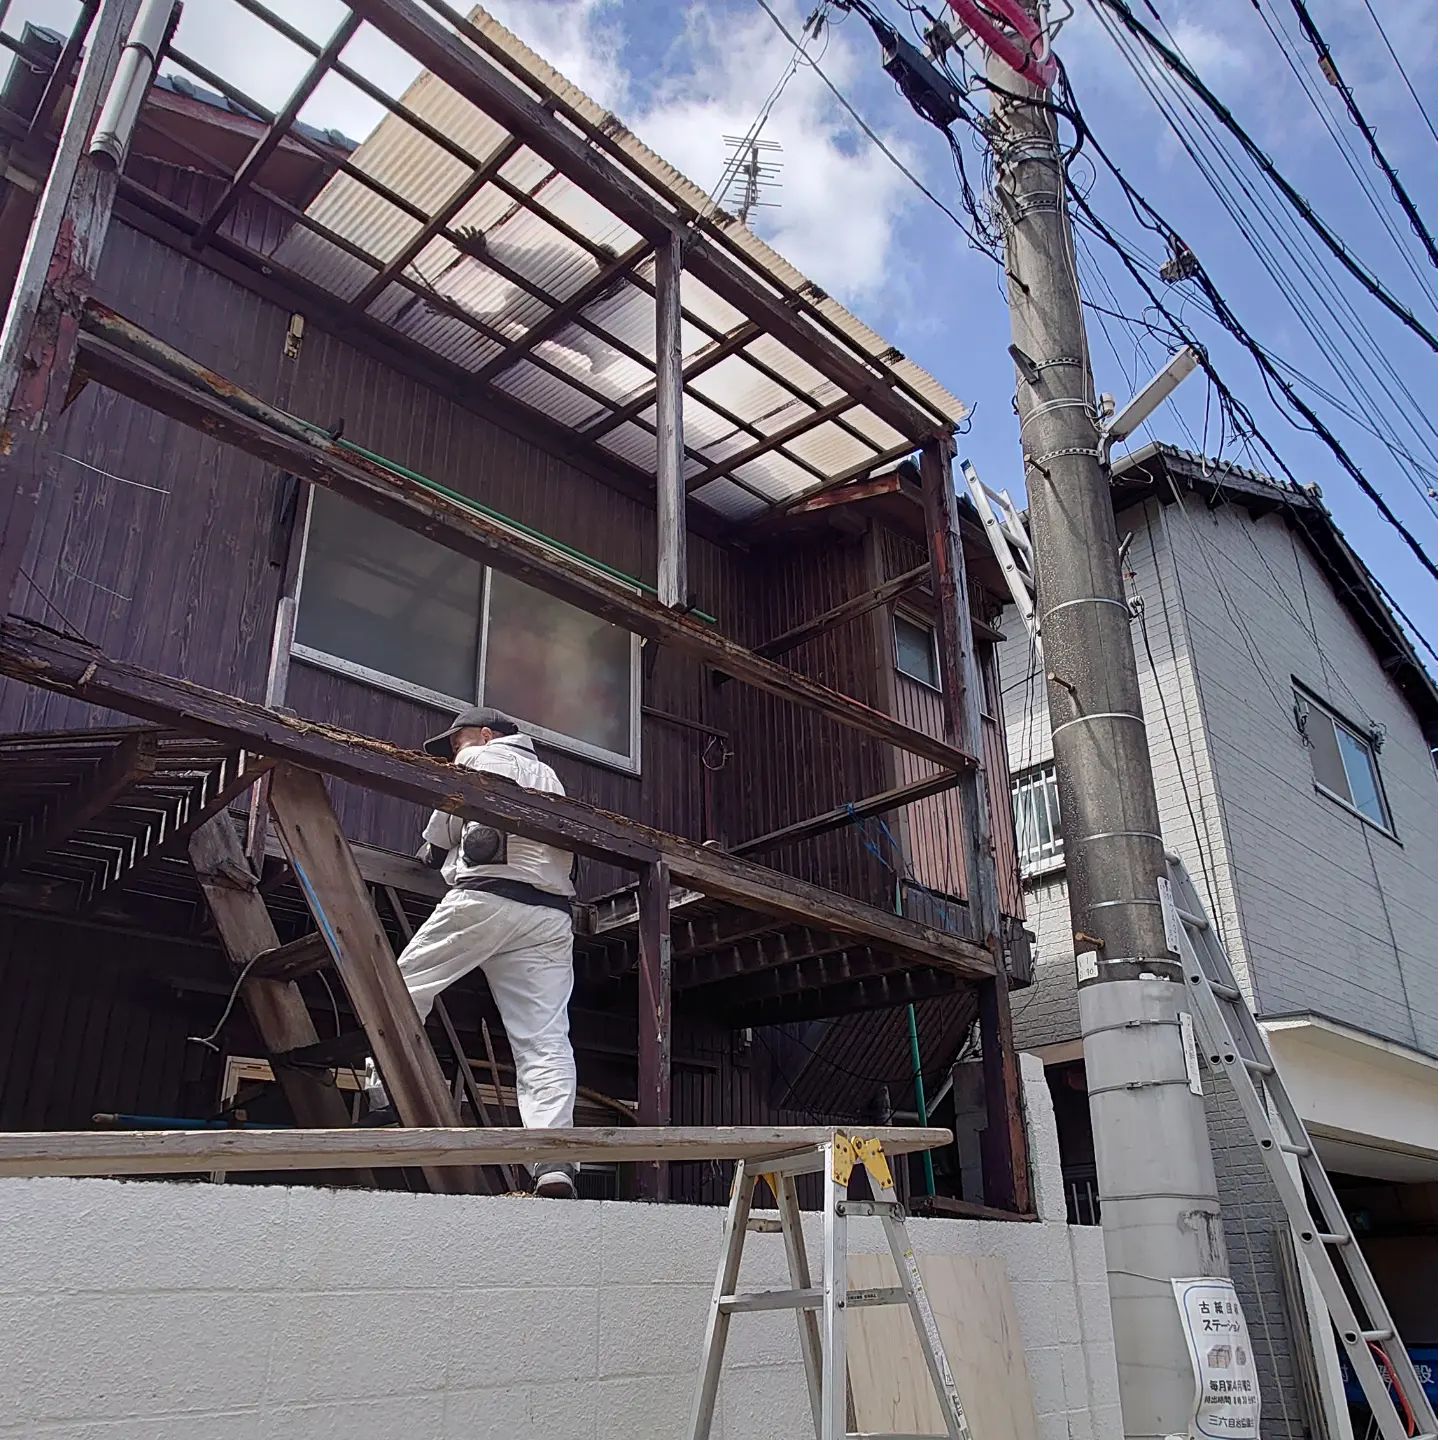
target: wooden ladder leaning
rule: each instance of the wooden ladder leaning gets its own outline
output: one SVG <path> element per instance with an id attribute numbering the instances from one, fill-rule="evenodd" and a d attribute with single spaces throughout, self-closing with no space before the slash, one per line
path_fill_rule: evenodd
<path id="1" fill-rule="evenodd" d="M 792 1309 L 796 1314 L 816 1440 L 861 1440 L 849 1427 L 845 1324 L 848 1310 L 871 1305 L 905 1305 L 909 1310 L 946 1427 L 942 1436 L 867 1435 L 864 1440 L 971 1440 L 971 1433 L 907 1231 L 905 1211 L 896 1194 L 889 1161 L 879 1138 L 854 1138 L 837 1129 L 826 1140 L 787 1154 L 737 1163 L 723 1233 L 721 1256 L 711 1300 L 689 1434 L 692 1440 L 710 1440 L 731 1316 L 749 1312 Z M 880 1219 L 899 1280 L 895 1287 L 848 1290 L 848 1220 L 854 1216 Z M 747 1234 L 777 1232 L 782 1234 L 792 1288 L 744 1293 L 737 1290 Z M 812 1283 L 795 1182 L 797 1175 L 814 1173 L 822 1179 L 823 1253 L 820 1284 Z M 761 1179 L 768 1185 L 776 1200 L 779 1220 L 751 1214 L 752 1197 Z M 859 1168 L 872 1195 L 870 1200 L 848 1199 L 850 1179 Z"/>
<path id="2" fill-rule="evenodd" d="M 449 1016 L 439 1001 L 435 1008 L 456 1060 L 458 1084 L 452 1091 L 395 964 L 394 953 L 319 774 L 289 765 L 277 765 L 271 773 L 267 799 L 273 827 L 321 938 L 363 1030 L 401 1124 L 414 1127 L 460 1127 L 460 1096 L 469 1097 L 477 1121 L 488 1128 L 493 1122 Z M 349 1127 L 351 1120 L 343 1098 L 322 1067 L 304 1058 L 324 1049 L 294 978 L 248 973 L 258 960 L 283 948 L 229 816 L 222 814 L 196 832 L 189 853 L 232 967 L 241 980 L 240 992 L 269 1056 L 274 1073 L 300 1127 L 325 1129 Z M 516 1188 L 514 1172 L 506 1165 L 490 1175 L 476 1167 L 426 1167 L 423 1173 L 432 1192 L 473 1193 Z M 409 921 L 394 901 L 402 932 L 408 935 Z"/>

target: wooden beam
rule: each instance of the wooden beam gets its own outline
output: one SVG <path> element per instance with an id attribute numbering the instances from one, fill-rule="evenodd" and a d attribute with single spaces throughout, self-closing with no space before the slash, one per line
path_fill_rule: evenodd
<path id="1" fill-rule="evenodd" d="M 773 280 L 763 280 L 698 232 L 671 202 L 623 171 L 571 125 L 566 123 L 431 12 L 410 0 L 351 0 L 353 8 L 425 67 L 513 133 L 523 136 L 529 147 L 636 232 L 658 244 L 674 233 L 685 234 L 686 268 L 730 304 L 765 327 L 781 343 L 883 419 L 916 441 L 945 427 L 943 423 L 921 413 L 854 354 L 823 335 L 801 312 L 807 304 L 799 295 L 782 292 Z"/>
<path id="2" fill-rule="evenodd" d="M 692 492 L 719 478 L 732 477 L 740 467 L 783 447 L 786 443 L 807 433 L 822 424 L 857 406 L 858 402 L 848 396 L 843 396 L 824 405 L 809 411 L 791 423 L 763 437 L 750 446 L 709 466 L 686 481 L 686 489 Z"/>
<path id="3" fill-rule="evenodd" d="M 707 989 L 701 998 L 707 1010 L 713 1013 L 829 988 L 850 981 L 891 972 L 899 968 L 894 958 L 878 954 L 867 946 L 814 955 L 791 963 L 743 975 L 713 989 Z"/>
<path id="4" fill-rule="evenodd" d="M 657 522 L 658 590 L 661 603 L 672 608 L 685 608 L 688 597 L 686 546 L 687 530 L 683 399 L 681 289 L 684 260 L 680 236 L 672 233 L 656 252 L 656 346 Z"/>
<path id="5" fill-rule="evenodd" d="M 97 381 L 300 477 L 310 479 L 407 528 L 508 573 L 546 593 L 763 690 L 818 711 L 843 724 L 955 770 L 978 763 L 973 757 L 817 682 L 757 656 L 702 621 L 677 612 L 522 533 L 358 454 L 233 385 L 104 307 L 91 304 L 85 313 L 85 370 Z"/>
<path id="6" fill-rule="evenodd" d="M 249 973 L 253 979 L 266 979 L 295 980 L 331 965 L 331 956 L 323 935 L 316 931 L 262 952 L 255 957 Z"/>
<path id="7" fill-rule="evenodd" d="M 0 881 L 12 876 L 31 862 L 76 834 L 109 807 L 137 781 L 154 769 L 157 748 L 153 737 L 142 733 L 125 736 L 85 777 L 63 790 L 27 819 L 0 866 Z"/>
<path id="8" fill-rule="evenodd" d="M 534 347 L 557 334 L 569 323 L 579 318 L 586 307 L 604 295 L 611 287 L 621 283 L 630 270 L 652 249 L 648 241 L 641 241 L 609 262 L 602 263 L 594 274 L 563 301 L 550 300 L 551 310 L 503 352 L 486 363 L 476 374 L 477 381 L 486 384 L 525 357 Z M 596 326 L 594 333 L 602 339 L 612 339 Z M 486 263 L 482 252 L 481 263 Z"/>
<path id="9" fill-rule="evenodd" d="M 748 320 L 685 361 L 682 367 L 682 382 L 688 387 L 689 383 L 763 334 L 761 327 Z M 597 439 L 622 424 L 639 416 L 656 403 L 659 385 L 648 385 L 621 404 L 609 414 L 598 418 L 583 428 L 580 433 L 585 439 Z"/>
<path id="10" fill-rule="evenodd" d="M 272 153 L 287 137 L 302 108 L 330 70 L 333 63 L 359 28 L 360 17 L 350 12 L 342 20 L 320 53 L 316 56 L 282 108 L 270 121 L 264 134 L 256 142 L 235 173 L 231 181 L 202 223 L 193 240 L 194 247 L 198 250 L 204 247 L 230 213 L 245 190 L 254 182 Z"/>
<path id="11" fill-rule="evenodd" d="M 276 768 L 271 781 L 270 804 L 276 832 L 366 1035 L 390 1097 L 402 1122 L 408 1126 L 457 1126 L 460 1119 L 443 1074 L 430 1045 L 319 775 L 287 765 Z M 471 1193 L 487 1188 L 479 1171 L 426 1169 L 427 1180 L 436 1192 Z"/>
<path id="12" fill-rule="evenodd" d="M 336 727 L 283 714 L 105 656 L 103 652 L 21 619 L 0 621 L 0 674 L 194 733 L 214 736 L 279 761 L 286 761 L 420 804 L 491 824 L 510 832 L 638 871 L 663 858 L 677 882 L 744 908 L 874 941 L 891 951 L 977 978 L 994 973 L 994 957 L 974 943 L 701 844 L 667 834 L 568 797 L 529 790 Z"/>
<path id="13" fill-rule="evenodd" d="M 987 1117 L 983 1184 L 987 1204 L 1019 1212 L 1031 1209 L 1023 1102 L 1011 1026 L 1008 980 L 1003 968 L 998 889 L 986 771 L 978 769 L 962 777 L 959 791 L 966 871 L 967 908 L 976 927 L 975 936 L 996 956 L 995 974 L 981 986 L 979 1000 Z M 952 467 L 954 442 L 947 439 L 922 448 L 921 477 L 938 621 L 947 736 L 959 745 L 971 736 L 981 746 L 980 671 L 974 645 Z"/>
<path id="14" fill-rule="evenodd" d="M 831 1141 L 837 1126 L 760 1127 L 638 1127 L 525 1130 L 516 1128 L 250 1130 L 200 1131 L 93 1131 L 0 1133 L 0 1177 L 137 1175 L 222 1170 L 228 1173 L 370 1166 L 470 1166 L 506 1163 L 611 1163 L 629 1161 L 758 1161 L 818 1149 Z M 855 1140 L 877 1139 L 891 1157 L 952 1144 L 952 1131 L 938 1128 L 845 1127 L 841 1132 Z"/>
<path id="15" fill-rule="evenodd" d="M 792 650 L 805 643 L 900 596 L 924 581 L 929 573 L 928 563 L 905 572 L 859 595 L 854 596 L 769 640 L 755 647 L 755 654 L 773 659 Z"/>
<path id="16" fill-rule="evenodd" d="M 675 967 L 675 984 L 677 991 L 724 984 L 761 973 L 793 968 L 799 964 L 842 953 L 853 944 L 844 937 L 823 932 L 805 931 L 793 938 L 784 933 L 753 936 L 737 942 L 729 949 L 708 952 L 677 959 Z M 894 964 L 903 965 L 904 960 L 896 960 Z"/>
<path id="17" fill-rule="evenodd" d="M 669 901 L 670 885 L 667 867 L 660 862 L 641 872 L 639 886 L 638 1035 L 637 1072 L 637 1119 L 641 1125 L 667 1126 L 671 1118 L 672 991 Z M 647 1199 L 668 1199 L 668 1166 L 659 1163 L 642 1167 L 638 1175 L 640 1194 Z"/>
<path id="18" fill-rule="evenodd" d="M 41 438 L 65 407 L 72 377 L 80 314 L 92 290 L 111 215 L 118 182 L 116 166 L 100 163 L 86 152 L 93 121 L 114 77 L 124 40 L 138 11 L 140 0 L 105 0 L 94 18 L 57 146 L 36 204 L 0 331 L 0 451 L 5 457 L 5 484 L 0 487 L 0 611 L 8 611 L 33 524 L 37 500 L 57 461 L 41 448 Z"/>
<path id="19" fill-rule="evenodd" d="M 935 970 L 901 970 L 859 978 L 797 994 L 753 1002 L 727 1010 L 726 1017 L 733 1026 L 757 1026 L 875 1011 L 951 994 L 963 986 L 955 976 Z"/>
<path id="20" fill-rule="evenodd" d="M 999 970 L 995 976 L 979 985 L 979 1020 L 987 1123 L 981 1137 L 983 1190 L 986 1203 L 1011 1212 L 1028 1213 L 1033 1209 L 1021 1084 L 1012 1030 L 1007 976 Z"/>
<path id="21" fill-rule="evenodd" d="M 329 1130 L 350 1125 L 350 1115 L 344 1098 L 331 1077 L 314 1069 L 289 1065 L 277 1057 L 318 1042 L 318 1035 L 303 997 L 293 982 L 255 977 L 252 973 L 242 986 L 240 996 L 266 1050 L 276 1080 L 299 1127 Z M 214 919 L 230 969 L 239 976 L 257 955 L 276 949 L 278 938 L 264 902 L 248 868 L 237 832 L 227 816 L 220 814 L 190 836 L 189 854 L 197 879 Z M 371 1176 L 355 1177 L 358 1183 L 374 1184 Z"/>
<path id="22" fill-rule="evenodd" d="M 742 856 L 759 854 L 782 845 L 828 833 L 860 820 L 901 808 L 912 803 L 946 792 L 962 782 L 963 778 L 959 772 L 939 771 L 915 781 L 830 810 L 746 841 L 731 848 L 729 853 Z"/>

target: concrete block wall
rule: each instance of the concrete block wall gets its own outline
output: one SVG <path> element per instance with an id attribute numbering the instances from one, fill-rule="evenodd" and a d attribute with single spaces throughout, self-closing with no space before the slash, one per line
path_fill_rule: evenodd
<path id="1" fill-rule="evenodd" d="M 419 1440 L 659 1440 L 684 1433 L 721 1235 L 721 1212 L 711 1208 L 224 1185 L 53 1179 L 0 1181 L 0 1436 L 76 1440 Z M 1042 1440 L 1118 1440 L 1122 1429 L 1100 1232 L 1066 1227 L 1052 1110 L 1038 1062 L 1024 1065 L 1041 1222 L 913 1221 L 916 1251 L 1000 1256 L 1013 1286 Z M 807 1434 L 810 1424 L 793 1313 L 740 1315 L 732 1328 L 715 1434 L 729 1440 Z M 743 1280 L 746 1285 L 787 1286 L 779 1236 L 750 1236 Z M 877 1221 L 852 1223 L 852 1249 L 878 1254 L 886 1248 Z M 805 1217 L 813 1261 L 819 1255 L 818 1215 Z"/>

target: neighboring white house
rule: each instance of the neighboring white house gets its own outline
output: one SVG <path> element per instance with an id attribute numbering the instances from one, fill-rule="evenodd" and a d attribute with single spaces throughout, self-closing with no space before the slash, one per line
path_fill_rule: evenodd
<path id="1" fill-rule="evenodd" d="M 1203 895 L 1406 1341 L 1433 1361 L 1436 1338 L 1436 689 L 1369 573 L 1345 541 L 1313 488 L 1304 492 L 1165 446 L 1149 445 L 1116 464 L 1113 486 L 1162 831 Z M 1076 1003 L 1076 982 L 1043 674 L 1014 609 L 1007 612 L 1000 667 L 1029 927 L 1037 934 L 1035 986 L 1015 998 L 1015 1041 L 1044 1059 L 1054 1095 L 1072 1217 L 1093 1222 L 1098 1213 Z M 1232 1274 L 1247 1304 L 1273 1420 L 1332 1429 L 1339 1398 L 1330 1351 L 1317 1367 L 1284 1283 L 1286 1244 L 1281 1214 L 1224 1081 L 1207 1074 L 1205 1084 Z"/>

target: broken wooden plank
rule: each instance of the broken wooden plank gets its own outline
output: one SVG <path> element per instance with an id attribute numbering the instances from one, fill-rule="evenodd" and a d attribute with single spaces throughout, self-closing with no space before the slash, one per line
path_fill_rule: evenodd
<path id="1" fill-rule="evenodd" d="M 183 1173 L 215 1169 L 233 1173 L 294 1169 L 411 1166 L 426 1168 L 509 1163 L 611 1163 L 625 1161 L 744 1161 L 772 1159 L 825 1145 L 838 1130 L 854 1139 L 879 1139 L 890 1157 L 951 1144 L 953 1133 L 941 1128 L 861 1127 L 638 1127 L 525 1130 L 521 1129 L 444 1128 L 182 1131 L 101 1131 L 0 1133 L 0 1176 L 88 1176 Z"/>
<path id="2" fill-rule="evenodd" d="M 312 932 L 259 954 L 251 965 L 250 974 L 252 978 L 294 980 L 327 967 L 331 962 L 330 954 L 324 938 L 319 932 Z"/>
<path id="3" fill-rule="evenodd" d="M 319 775 L 284 764 L 272 774 L 270 803 L 275 829 L 363 1029 L 369 1038 L 377 1065 L 401 1121 L 408 1126 L 456 1126 L 460 1120 L 443 1074 L 431 1047 Z M 487 1188 L 478 1170 L 426 1170 L 432 1190 L 449 1193 L 472 1193 Z"/>
<path id="4" fill-rule="evenodd" d="M 316 1070 L 293 1066 L 280 1058 L 289 1052 L 318 1043 L 318 1035 L 304 998 L 292 982 L 250 976 L 242 986 L 240 996 L 267 1051 L 275 1078 L 299 1126 L 329 1129 L 350 1124 L 348 1105 L 330 1076 Z M 198 829 L 189 839 L 189 853 L 197 878 L 213 916 L 231 971 L 240 975 L 255 957 L 276 947 L 279 937 L 246 863 L 239 838 L 229 818 L 221 814 Z"/>

